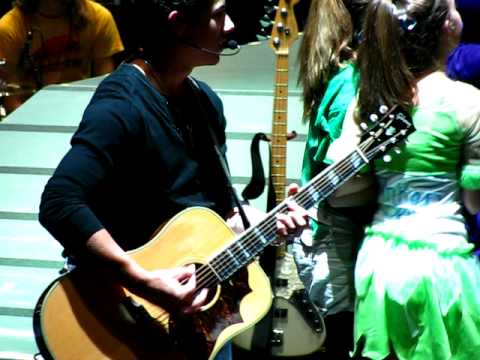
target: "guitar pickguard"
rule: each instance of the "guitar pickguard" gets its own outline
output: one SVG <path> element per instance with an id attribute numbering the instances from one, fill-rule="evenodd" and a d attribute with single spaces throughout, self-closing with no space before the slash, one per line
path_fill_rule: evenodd
<path id="1" fill-rule="evenodd" d="M 170 328 L 169 335 L 175 343 L 177 347 L 183 350 L 188 349 L 192 350 L 191 355 L 186 352 L 187 359 L 197 360 L 208 359 L 221 332 L 228 327 L 232 325 L 241 323 L 243 321 L 240 313 L 240 300 L 246 296 L 251 290 L 248 285 L 248 278 L 246 270 L 242 270 L 228 281 L 222 283 L 220 297 L 215 301 L 213 305 L 206 310 L 189 317 L 178 318 L 172 317 L 170 323 Z"/>

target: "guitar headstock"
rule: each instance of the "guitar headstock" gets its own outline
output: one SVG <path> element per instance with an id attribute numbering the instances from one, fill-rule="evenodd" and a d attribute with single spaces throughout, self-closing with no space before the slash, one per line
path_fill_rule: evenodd
<path id="1" fill-rule="evenodd" d="M 358 147 L 365 153 L 369 161 L 380 154 L 385 153 L 407 137 L 411 133 L 415 130 L 413 124 L 411 117 L 408 113 L 402 110 L 396 105 L 390 108 L 382 104 L 379 108 L 377 113 L 373 113 L 369 115 L 369 121 L 360 123 L 360 127 L 363 132 L 361 137 L 362 141 Z"/>
<path id="2" fill-rule="evenodd" d="M 265 16 L 262 24 L 265 29 L 271 27 L 271 32 L 269 42 L 269 46 L 278 54 L 288 54 L 290 47 L 298 37 L 298 26 L 295 17 L 294 6 L 301 0 L 279 0 L 277 6 L 273 5 L 273 1 L 269 0 L 268 5 L 265 5 Z"/>

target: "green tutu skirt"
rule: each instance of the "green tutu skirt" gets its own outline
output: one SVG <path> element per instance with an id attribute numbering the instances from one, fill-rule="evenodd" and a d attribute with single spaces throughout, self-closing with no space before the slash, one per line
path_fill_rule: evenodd
<path id="1" fill-rule="evenodd" d="M 463 360 L 480 359 L 480 263 L 471 253 L 472 245 L 463 239 L 430 239 L 422 241 L 406 241 L 400 237 L 369 229 L 358 255 L 355 272 L 355 285 L 357 295 L 355 313 L 355 351 L 370 359 L 383 359 L 394 353 L 400 360 L 444 360 L 448 359 Z"/>

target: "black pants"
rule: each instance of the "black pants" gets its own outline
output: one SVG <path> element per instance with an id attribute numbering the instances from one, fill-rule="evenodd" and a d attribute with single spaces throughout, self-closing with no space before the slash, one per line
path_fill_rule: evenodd
<path id="1" fill-rule="evenodd" d="M 324 346 L 324 353 L 321 359 L 338 360 L 350 359 L 349 352 L 353 350 L 353 312 L 342 312 L 335 314 L 326 316 L 324 319 L 327 334 Z"/>

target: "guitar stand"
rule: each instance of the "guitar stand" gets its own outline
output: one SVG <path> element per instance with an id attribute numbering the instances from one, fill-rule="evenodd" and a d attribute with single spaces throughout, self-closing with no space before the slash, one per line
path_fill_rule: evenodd
<path id="1" fill-rule="evenodd" d="M 260 141 L 264 141 L 271 142 L 271 136 L 261 132 L 255 134 L 252 140 L 250 148 L 252 166 L 251 167 L 251 179 L 242 192 L 242 198 L 247 205 L 249 201 L 257 198 L 264 192 L 265 186 L 265 178 L 264 171 L 260 154 L 259 145 Z M 270 190 L 274 188 L 270 178 L 269 177 L 269 188 L 267 204 L 267 209 L 273 208 L 276 202 L 274 192 Z M 294 139 L 298 135 L 296 131 L 293 131 L 287 134 L 287 141 Z"/>

